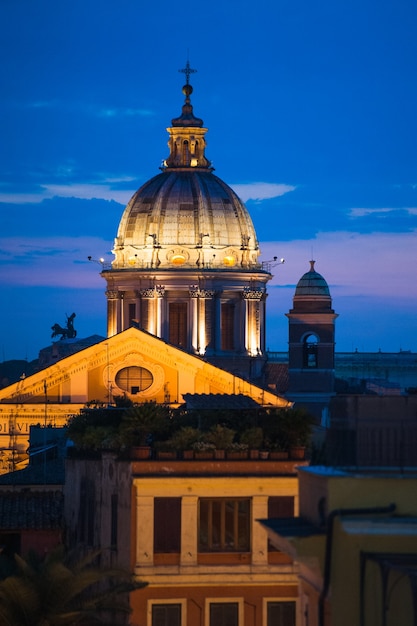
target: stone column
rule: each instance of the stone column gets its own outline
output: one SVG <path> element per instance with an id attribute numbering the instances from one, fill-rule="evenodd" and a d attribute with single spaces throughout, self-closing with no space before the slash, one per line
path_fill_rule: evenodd
<path id="1" fill-rule="evenodd" d="M 110 337 L 118 333 L 119 331 L 118 321 L 120 317 L 120 301 L 119 292 L 114 290 L 106 290 L 107 306 L 107 336 Z"/>
<path id="2" fill-rule="evenodd" d="M 267 564 L 268 560 L 268 538 L 266 532 L 259 532 L 259 524 L 257 524 L 256 520 L 261 519 L 266 519 L 268 516 L 268 496 L 261 495 L 263 496 L 254 496 L 252 499 L 252 527 L 257 529 L 257 532 L 253 532 L 252 547 L 252 564 L 255 565 Z"/>
<path id="3" fill-rule="evenodd" d="M 136 495 L 136 516 L 137 522 L 136 533 L 136 566 L 148 566 L 153 564 L 153 543 L 154 539 L 153 535 L 154 523 L 154 499 L 150 496 L 142 496 Z"/>
<path id="4" fill-rule="evenodd" d="M 162 338 L 162 331 L 164 319 L 163 318 L 163 301 L 165 294 L 165 287 L 161 285 L 155 285 L 156 315 L 156 331 L 155 333 L 157 337 Z"/>
<path id="5" fill-rule="evenodd" d="M 246 303 L 245 326 L 245 349 L 250 356 L 258 356 L 261 352 L 261 335 L 260 312 L 260 302 L 264 294 L 263 289 L 257 289 L 245 288 L 243 292 L 243 298 Z"/>
<path id="6" fill-rule="evenodd" d="M 194 352 L 198 354 L 199 346 L 199 336 L 198 332 L 199 320 L 199 312 L 198 301 L 199 289 L 197 285 L 190 285 L 189 290 L 189 294 L 191 301 L 190 314 L 191 338 L 191 345 Z"/>
<path id="7" fill-rule="evenodd" d="M 135 318 L 137 321 L 140 328 L 144 327 L 143 326 L 142 318 L 141 301 L 141 297 L 140 290 L 135 290 Z"/>
<path id="8" fill-rule="evenodd" d="M 221 350 L 221 293 L 220 291 L 216 293 L 214 312 L 214 325 L 213 330 L 214 336 L 213 341 L 215 353 L 219 353 Z"/>
<path id="9" fill-rule="evenodd" d="M 180 561 L 181 565 L 197 565 L 198 538 L 197 536 L 198 522 L 197 518 L 198 512 L 198 500 L 197 496 L 183 496 L 181 503 L 181 552 Z"/>
<path id="10" fill-rule="evenodd" d="M 160 285 L 145 289 L 143 289 L 140 292 L 143 300 L 147 301 L 147 321 L 145 329 L 148 332 L 158 337 L 161 337 L 162 329 L 162 303 L 165 293 L 165 287 Z"/>
<path id="11" fill-rule="evenodd" d="M 191 321 L 192 335 L 192 346 L 195 352 L 201 355 L 205 354 L 207 346 L 209 342 L 209 337 L 207 337 L 206 326 L 206 300 L 213 298 L 215 291 L 213 290 L 200 289 L 196 286 L 190 286 L 189 291 L 190 297 L 192 300 L 192 317 Z"/>

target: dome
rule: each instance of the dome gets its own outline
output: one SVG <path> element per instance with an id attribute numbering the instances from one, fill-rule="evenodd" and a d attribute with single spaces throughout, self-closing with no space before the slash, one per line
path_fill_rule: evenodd
<path id="1" fill-rule="evenodd" d="M 172 126 L 167 129 L 169 136 L 169 154 L 160 173 L 144 184 L 131 198 L 121 218 L 114 249 L 115 259 L 112 265 L 114 269 L 157 267 L 174 268 L 179 266 L 212 267 L 227 269 L 234 267 L 248 268 L 257 265 L 260 253 L 254 227 L 250 216 L 243 203 L 231 188 L 213 173 L 213 169 L 205 154 L 205 136 L 207 129 L 203 127 L 203 120 L 195 116 L 190 99 L 192 88 L 188 81 L 191 70 L 187 64 L 186 70 L 187 82 L 183 89 L 185 100 L 180 117 L 172 119 Z"/>
<path id="2" fill-rule="evenodd" d="M 326 281 L 321 274 L 315 271 L 314 267 L 315 261 L 310 261 L 311 266 L 309 271 L 302 276 L 298 282 L 295 293 L 295 297 L 318 296 L 330 297 L 330 292 Z"/>
<path id="3" fill-rule="evenodd" d="M 240 263 L 241 251 L 245 248 L 249 262 L 256 263 L 259 253 L 255 230 L 247 209 L 231 188 L 209 170 L 179 170 L 169 168 L 144 184 L 134 195 L 128 204 L 121 219 L 116 240 L 115 252 L 117 259 L 122 266 L 129 265 L 132 258 L 147 262 L 155 246 L 159 249 L 159 261 L 161 265 L 172 265 L 172 257 L 183 258 L 183 263 L 197 263 L 202 254 L 202 248 L 220 263 L 232 265 Z"/>

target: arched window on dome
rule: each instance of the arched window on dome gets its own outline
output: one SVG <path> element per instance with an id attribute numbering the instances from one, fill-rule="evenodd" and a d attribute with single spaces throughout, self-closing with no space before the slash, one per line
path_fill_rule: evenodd
<path id="1" fill-rule="evenodd" d="M 187 140 L 186 139 L 183 143 L 183 165 L 188 165 L 189 163 L 189 144 Z"/>
<path id="2" fill-rule="evenodd" d="M 303 343 L 303 366 L 306 368 L 318 368 L 318 338 L 315 334 L 310 334 L 305 337 Z"/>

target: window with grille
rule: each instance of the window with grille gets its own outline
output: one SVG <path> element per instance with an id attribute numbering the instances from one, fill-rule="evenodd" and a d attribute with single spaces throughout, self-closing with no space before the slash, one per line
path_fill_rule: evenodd
<path id="1" fill-rule="evenodd" d="M 147 389 L 153 384 L 153 377 L 151 372 L 145 368 L 138 366 L 131 366 L 122 369 L 117 372 L 115 380 L 118 387 L 128 393 L 135 394 Z"/>
<path id="2" fill-rule="evenodd" d="M 276 601 L 267 603 L 267 626 L 296 626 L 296 603 L 293 601 Z"/>
<path id="3" fill-rule="evenodd" d="M 209 613 L 210 626 L 239 626 L 239 606 L 237 602 L 216 602 L 210 604 Z"/>
<path id="4" fill-rule="evenodd" d="M 201 498 L 199 502 L 199 552 L 250 552 L 250 514 L 251 510 L 250 499 Z"/>
<path id="5" fill-rule="evenodd" d="M 152 626 L 181 626 L 181 604 L 170 603 L 168 604 L 153 604 L 152 609 Z"/>

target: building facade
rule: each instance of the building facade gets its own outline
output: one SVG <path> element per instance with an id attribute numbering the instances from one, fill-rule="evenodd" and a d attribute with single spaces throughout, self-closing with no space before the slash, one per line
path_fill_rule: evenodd
<path id="1" fill-rule="evenodd" d="M 268 541 L 267 534 L 257 519 L 277 515 L 290 517 L 298 514 L 298 485 L 294 462 L 254 461 L 161 461 L 155 460 L 125 461 L 105 453 L 100 460 L 68 459 L 67 464 L 67 485 L 65 489 L 65 504 L 69 543 L 87 549 L 100 547 L 106 565 L 120 565 L 131 568 L 139 579 L 147 582 L 149 586 L 131 593 L 131 626 L 301 626 L 303 608 L 299 593 L 297 570 L 291 558 L 275 549 Z"/>
<path id="2" fill-rule="evenodd" d="M 263 522 L 272 543 L 292 557 L 299 567 L 300 592 L 305 599 L 306 623 L 310 626 L 378 626 L 382 624 L 386 626 L 414 626 L 417 619 L 416 600 L 417 544 L 417 510 L 415 498 L 417 475 L 413 469 L 407 471 L 384 468 L 367 469 L 318 467 L 300 468 L 299 474 L 300 516 L 296 519 L 270 519 Z"/>

